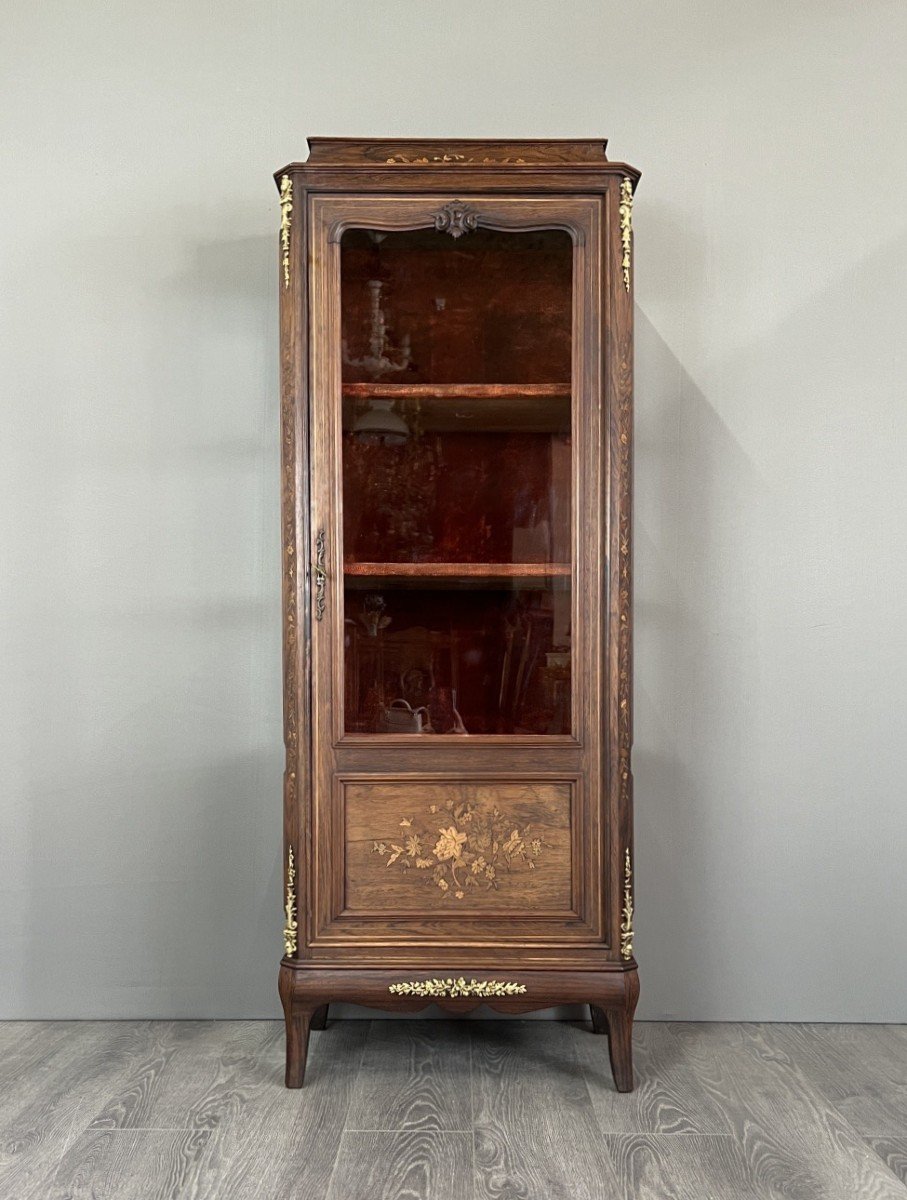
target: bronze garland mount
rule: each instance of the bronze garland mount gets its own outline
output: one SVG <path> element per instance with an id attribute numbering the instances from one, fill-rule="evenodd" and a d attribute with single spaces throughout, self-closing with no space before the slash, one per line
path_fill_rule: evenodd
<path id="1" fill-rule="evenodd" d="M 526 986 L 517 982 L 493 980 L 481 981 L 474 979 L 467 980 L 463 977 L 454 978 L 407 981 L 389 985 L 388 991 L 392 994 L 399 995 L 439 998 L 444 997 L 499 997 L 526 994 Z"/>

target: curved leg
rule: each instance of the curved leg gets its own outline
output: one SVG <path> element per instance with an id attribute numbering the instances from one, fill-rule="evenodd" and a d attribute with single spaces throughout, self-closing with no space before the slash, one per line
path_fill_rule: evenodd
<path id="1" fill-rule="evenodd" d="M 618 1092 L 631 1092 L 634 1086 L 634 1077 L 632 1061 L 632 1015 L 620 1010 L 610 1010 L 607 1014 L 609 1030 L 609 1053 L 613 1078 Z"/>
<path id="2" fill-rule="evenodd" d="M 285 1084 L 287 1088 L 300 1088 L 303 1084 L 306 1066 L 310 1028 L 314 1017 L 321 1007 L 327 1009 L 308 1000 L 302 1002 L 294 996 L 293 973 L 287 966 L 281 965 L 278 988 L 285 1016 L 286 1042 L 286 1061 Z"/>
<path id="3" fill-rule="evenodd" d="M 590 1007 L 593 1030 L 594 1034 L 608 1034 L 608 1024 L 606 1010 L 601 1007 L 590 1003 Z"/>
<path id="4" fill-rule="evenodd" d="M 301 1088 L 303 1085 L 307 1060 L 308 1046 L 313 1010 L 296 1008 L 285 1016 L 286 1030 L 286 1063 L 285 1084 L 286 1088 Z"/>
<path id="5" fill-rule="evenodd" d="M 607 1010 L 609 1046 L 609 1054 L 614 1082 L 618 1092 L 631 1092 L 634 1087 L 634 1078 L 632 1054 L 632 1032 L 634 1015 L 639 993 L 638 975 L 635 969 L 627 973 L 625 978 L 627 986 L 624 1006 Z"/>
<path id="6" fill-rule="evenodd" d="M 329 1006 L 325 1004 L 315 1009 L 311 1019 L 310 1028 L 312 1030 L 319 1031 L 324 1029 L 327 1023 L 328 1011 Z"/>

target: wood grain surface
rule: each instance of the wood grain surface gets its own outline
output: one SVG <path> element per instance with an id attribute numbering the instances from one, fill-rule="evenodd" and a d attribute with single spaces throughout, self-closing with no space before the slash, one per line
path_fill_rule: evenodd
<path id="1" fill-rule="evenodd" d="M 376 956 L 382 935 L 389 953 L 401 940 L 428 947 L 412 959 L 435 968 L 440 928 L 434 917 L 443 889 L 424 888 L 418 904 L 395 870 L 373 863 L 371 846 L 387 838 L 367 830 L 346 862 L 340 809 L 344 777 L 358 776 L 365 792 L 368 774 L 383 771 L 415 781 L 450 752 L 450 746 L 432 746 L 428 764 L 425 740 L 343 737 L 343 571 L 376 570 L 376 564 L 345 563 L 337 506 L 343 405 L 337 359 L 341 336 L 339 241 L 345 229 L 417 230 L 434 228 L 437 194 L 390 198 L 376 185 L 340 198 L 327 194 L 312 195 L 300 213 L 299 236 L 309 247 L 308 300 L 311 338 L 307 354 L 312 403 L 297 396 L 294 409 L 311 433 L 312 458 L 308 466 L 309 526 L 297 528 L 293 564 L 310 562 L 317 532 L 325 529 L 325 608 L 307 643 L 301 639 L 285 646 L 285 657 L 296 661 L 295 679 L 310 675 L 311 712 L 291 698 L 292 727 L 299 728 L 297 776 L 313 788 L 310 806 L 294 794 L 284 823 L 294 834 L 301 881 L 299 957 L 350 963 Z M 533 773 L 581 781 L 567 828 L 555 832 L 564 844 L 540 856 L 534 869 L 540 882 L 521 898 L 500 886 L 484 929 L 472 888 L 461 887 L 464 908 L 475 908 L 475 916 L 456 927 L 460 946 L 500 939 L 494 913 L 509 904 L 512 913 L 521 908 L 522 924 L 510 923 L 507 941 L 532 940 L 547 932 L 535 914 L 554 911 L 566 915 L 579 901 L 573 944 L 582 940 L 588 969 L 595 958 L 618 959 L 620 845 L 607 834 L 620 801 L 602 786 L 606 707 L 599 690 L 608 626 L 616 632 L 619 615 L 603 612 L 600 596 L 605 537 L 600 520 L 606 453 L 603 432 L 601 331 L 606 294 L 604 246 L 616 237 L 616 210 L 607 199 L 617 186 L 598 147 L 594 162 L 602 170 L 595 196 L 564 196 L 552 177 L 546 187 L 557 195 L 484 195 L 481 204 L 483 230 L 567 230 L 573 239 L 571 302 L 574 345 L 571 380 L 555 374 L 554 387 L 570 393 L 575 447 L 571 507 L 585 515 L 576 535 L 571 643 L 576 647 L 577 668 L 572 677 L 573 736 L 560 738 L 499 738 L 491 746 L 474 739 L 457 739 L 451 783 L 477 773 L 490 758 L 500 783 Z M 536 145 L 538 164 L 575 156 L 588 163 L 585 147 Z M 289 331 L 284 331 L 284 358 L 297 365 L 304 355 Z M 367 895 L 369 889 L 385 891 L 395 878 L 397 896 Z M 300 303 L 292 288 L 283 294 L 284 309 Z M 358 143 L 352 160 L 374 162 Z M 446 921 L 442 935 L 451 945 L 454 922 Z M 373 918 L 379 907 L 390 915 L 382 927 Z M 527 569 L 551 572 L 549 564 L 529 564 Z M 625 299 L 619 321 L 630 320 Z M 565 943 L 575 928 L 564 922 Z M 528 880 L 529 868 L 513 880 Z M 308 177 L 293 173 L 300 186 Z"/>
<path id="2" fill-rule="evenodd" d="M 721 1106 L 732 1127 L 733 1136 L 746 1155 L 748 1173 L 765 1195 L 813 1196 L 827 1200 L 883 1200 L 904 1200 L 904 1188 L 852 1128 L 845 1116 L 831 1104 L 805 1072 L 799 1060 L 786 1052 L 771 1026 L 747 1025 L 670 1026 L 682 1044 L 683 1061 L 689 1062 L 701 1084 Z"/>
<path id="3" fill-rule="evenodd" d="M 729 1134 L 730 1127 L 719 1106 L 683 1060 L 677 1040 L 666 1025 L 658 1023 L 635 1024 L 633 1045 L 636 1082 L 636 1089 L 631 1095 L 616 1093 L 608 1066 L 601 1055 L 589 1054 L 583 1057 L 584 1074 L 599 1126 L 607 1133 L 624 1134 Z"/>
<path id="4" fill-rule="evenodd" d="M 907 1200 L 907 1135 L 860 1135 L 848 1115 L 893 1123 L 903 1104 L 901 1074 L 907 1028 L 899 1026 L 833 1026 L 638 1024 L 637 1092 L 617 1096 L 590 1024 L 540 1021 L 329 1021 L 325 1031 L 313 1033 L 305 1090 L 283 1089 L 282 1027 L 276 1022 L 96 1022 L 0 1024 L 0 1198 L 12 1200 L 485 1200 L 888 1200 Z M 853 1106 L 857 1093 L 871 1097 L 871 1108 Z"/>
<path id="5" fill-rule="evenodd" d="M 778 1026 L 776 1031 L 779 1044 L 798 1064 L 822 1094 L 848 1121 L 857 1132 L 867 1136 L 907 1136 L 907 1031 L 899 1027 L 828 1024 Z"/>
<path id="6" fill-rule="evenodd" d="M 411 912 L 478 910 L 491 914 L 509 911 L 571 912 L 571 807 L 573 788 L 571 782 L 495 781 L 345 782 L 346 908 L 379 914 L 403 909 Z"/>
<path id="7" fill-rule="evenodd" d="M 406 1132 L 348 1131 L 344 1133 L 327 1200 L 351 1200 L 360 1196 L 364 1200 L 425 1200 L 432 1197 L 458 1197 L 465 1194 L 462 1188 L 471 1189 L 473 1146 L 472 1133 L 443 1131 L 419 1130 Z"/>
<path id="8" fill-rule="evenodd" d="M 369 1039 L 347 1117 L 348 1128 L 359 1131 L 384 1130 L 426 1130 L 470 1131 L 472 1119 L 470 1088 L 470 1061 L 471 1041 L 468 1025 L 462 1022 L 392 1022 L 381 1037 Z"/>
<path id="9" fill-rule="evenodd" d="M 68 1148 L 42 1196 L 49 1200 L 174 1200 L 191 1197 L 202 1198 L 205 1194 L 199 1183 L 199 1172 L 213 1135 L 208 1130 L 108 1129 L 91 1129 L 80 1135 Z"/>
<path id="10" fill-rule="evenodd" d="M 617 1193 L 617 1183 L 595 1116 L 577 1052 L 576 1032 L 568 1025 L 547 1022 L 543 1038 L 537 1038 L 534 1024 L 513 1022 L 473 1038 L 473 1089 L 475 1109 L 475 1200 L 497 1197 L 563 1197 L 572 1200 L 593 1200 Z"/>
<path id="11" fill-rule="evenodd" d="M 907 1186 L 907 1135 L 899 1138 L 869 1138 L 865 1139 L 874 1152 L 881 1158 L 892 1172 Z"/>

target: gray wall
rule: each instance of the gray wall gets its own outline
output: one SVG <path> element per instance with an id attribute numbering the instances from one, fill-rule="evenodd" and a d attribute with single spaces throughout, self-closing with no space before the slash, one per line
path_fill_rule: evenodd
<path id="1" fill-rule="evenodd" d="M 269 173 L 304 150 L 304 134 L 610 136 L 612 153 L 644 169 L 636 207 L 638 356 L 637 677 L 638 945 L 645 1017 L 907 1020 L 907 763 L 905 308 L 904 3 L 829 3 L 405 2 L 66 3 L 5 5 L 3 46 L 2 397 L 2 790 L 0 804 L 0 1014 L 5 1016 L 273 1015 L 281 923 L 276 196 Z"/>

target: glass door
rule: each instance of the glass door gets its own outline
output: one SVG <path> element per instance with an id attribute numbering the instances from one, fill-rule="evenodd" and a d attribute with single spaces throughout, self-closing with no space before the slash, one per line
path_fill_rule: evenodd
<path id="1" fill-rule="evenodd" d="M 343 722 L 346 735 L 406 735 L 426 738 L 483 735 L 569 735 L 572 728 L 573 521 L 572 358 L 573 239 L 565 229 L 514 231 L 440 228 L 396 230 L 351 227 L 340 237 L 342 555 L 343 573 Z"/>
<path id="2" fill-rule="evenodd" d="M 607 664 L 601 631 L 607 615 L 602 434 L 602 197 L 475 196 L 466 202 L 443 196 L 324 195 L 310 197 L 310 490 L 313 860 L 315 941 L 333 953 L 398 939 L 420 944 L 433 933 L 420 923 L 425 912 L 457 916 L 457 938 L 480 942 L 601 937 L 602 733 L 610 717 L 596 701 Z"/>

